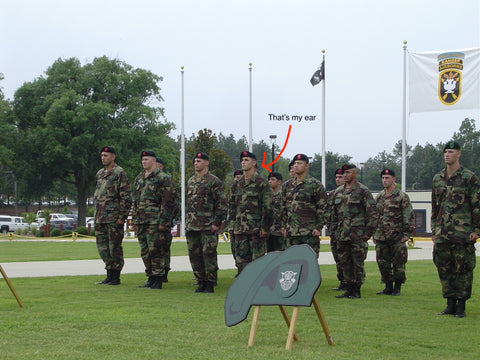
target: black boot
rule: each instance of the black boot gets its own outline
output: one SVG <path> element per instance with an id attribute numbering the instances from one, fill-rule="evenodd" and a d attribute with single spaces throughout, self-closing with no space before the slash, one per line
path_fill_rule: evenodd
<path id="1" fill-rule="evenodd" d="M 165 269 L 165 274 L 162 279 L 162 280 L 164 283 L 168 282 L 168 273 L 170 269 L 165 268 L 167 269 Z"/>
<path id="2" fill-rule="evenodd" d="M 150 285 L 150 289 L 162 289 L 162 280 L 163 276 L 160 276 L 156 275 L 158 276 L 153 276 L 153 282 L 151 286 Z"/>
<path id="3" fill-rule="evenodd" d="M 97 285 L 102 284 L 106 284 L 110 282 L 111 280 L 111 270 L 107 269 L 107 275 L 105 279 L 99 282 L 94 283 Z"/>
<path id="4" fill-rule="evenodd" d="M 198 283 L 198 287 L 196 288 L 194 292 L 197 293 L 201 293 L 205 292 L 206 282 L 207 281 L 199 280 L 196 282 Z"/>
<path id="5" fill-rule="evenodd" d="M 120 285 L 120 270 L 111 270 L 111 277 L 110 281 L 105 285 Z"/>
<path id="6" fill-rule="evenodd" d="M 360 290 L 361 286 L 361 285 L 356 284 L 352 286 L 352 290 L 350 295 L 347 297 L 350 299 L 357 299 L 361 298 Z"/>
<path id="7" fill-rule="evenodd" d="M 395 282 L 395 285 L 391 293 L 392 296 L 399 296 L 401 292 L 401 288 L 402 284 L 401 282 Z"/>
<path id="8" fill-rule="evenodd" d="M 144 285 L 138 285 L 137 288 L 149 288 L 153 285 L 154 281 L 154 277 L 153 276 L 149 276 L 147 280 Z"/>
<path id="9" fill-rule="evenodd" d="M 351 284 L 345 284 L 345 286 L 344 286 L 346 291 L 343 294 L 335 296 L 337 298 L 348 298 L 351 294 L 353 289 L 353 285 Z"/>
<path id="10" fill-rule="evenodd" d="M 455 315 L 456 313 L 456 299 L 452 297 L 448 297 L 450 298 L 447 298 L 447 307 L 441 312 L 436 314 L 439 315 Z"/>
<path id="11" fill-rule="evenodd" d="M 204 282 L 205 285 L 203 293 L 214 293 L 214 290 L 215 282 L 207 281 Z"/>
<path id="12" fill-rule="evenodd" d="M 393 282 L 389 281 L 388 280 L 385 284 L 385 288 L 383 290 L 376 293 L 378 295 L 392 295 L 393 287 Z"/>
<path id="13" fill-rule="evenodd" d="M 455 313 L 455 317 L 458 318 L 463 318 L 466 316 L 465 311 L 466 300 L 464 299 L 458 299 L 456 308 Z"/>
<path id="14" fill-rule="evenodd" d="M 330 290 L 337 291 L 342 291 L 346 290 L 346 288 L 345 284 L 341 282 L 338 287 L 333 288 Z"/>

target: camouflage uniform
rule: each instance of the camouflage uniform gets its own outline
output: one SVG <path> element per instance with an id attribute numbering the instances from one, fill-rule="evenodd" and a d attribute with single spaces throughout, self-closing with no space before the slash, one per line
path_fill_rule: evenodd
<path id="1" fill-rule="evenodd" d="M 124 235 L 124 224 L 117 225 L 115 221 L 120 220 L 125 221 L 128 216 L 132 202 L 130 187 L 126 172 L 119 166 L 114 164 L 112 169 L 108 171 L 103 168 L 97 172 L 94 196 L 95 220 L 95 231 L 97 248 L 100 256 L 104 262 L 106 270 L 116 270 L 121 271 L 124 265 L 122 242 Z"/>
<path id="2" fill-rule="evenodd" d="M 382 279 L 385 284 L 390 284 L 395 281 L 395 283 L 403 284 L 406 280 L 405 271 L 405 266 L 408 255 L 406 242 L 402 242 L 402 239 L 411 237 L 415 229 L 415 218 L 409 196 L 395 187 L 392 192 L 388 194 L 383 190 L 376 196 L 376 201 L 378 216 L 378 225 L 373 237 L 376 242 L 376 252 L 377 262 Z"/>
<path id="3" fill-rule="evenodd" d="M 146 177 L 144 177 L 144 171 L 137 176 L 134 183 L 133 200 L 133 222 L 137 228 L 137 234 L 141 252 L 141 256 L 145 266 L 145 272 L 148 277 L 152 277 L 158 276 L 162 278 L 165 276 L 166 256 L 166 247 L 169 241 L 173 214 L 175 207 L 175 192 L 171 182 L 171 178 L 156 168 Z M 161 225 L 165 226 L 166 230 L 161 232 L 158 228 Z"/>
<path id="4" fill-rule="evenodd" d="M 281 231 L 282 227 L 281 219 L 283 206 L 282 195 L 282 191 L 280 187 L 276 192 L 272 194 L 273 218 L 273 224 L 270 230 L 269 236 L 267 240 L 267 252 L 276 251 L 284 251 L 286 246 L 285 239 L 283 236 Z"/>
<path id="5" fill-rule="evenodd" d="M 373 234 L 376 228 L 377 222 L 377 215 L 375 202 L 371 193 L 368 188 L 356 180 L 352 187 L 348 188 L 344 185 L 336 189 L 334 195 L 332 211 L 332 223 L 338 243 L 338 249 L 339 261 L 343 271 L 345 283 L 359 288 L 363 283 L 365 278 L 364 263 L 368 250 L 368 240 Z"/>
<path id="6" fill-rule="evenodd" d="M 431 224 L 434 241 L 433 260 L 437 268 L 442 287 L 443 297 L 464 300 L 470 299 L 473 280 L 473 270 L 476 265 L 475 244 L 469 240 L 470 233 L 480 234 L 480 186 L 479 181 L 473 172 L 461 166 L 449 179 L 445 169 L 435 175 L 433 179 L 432 194 L 432 211 Z"/>
<path id="7" fill-rule="evenodd" d="M 268 233 L 273 222 L 272 193 L 271 189 L 267 181 L 262 177 L 255 173 L 247 182 L 244 176 L 232 185 L 230 201 L 229 202 L 229 216 L 235 237 L 235 250 L 236 260 L 239 272 L 250 262 L 262 256 L 266 253 L 266 238 L 260 238 L 260 231 L 264 231 Z"/>
<path id="8" fill-rule="evenodd" d="M 217 283 L 217 272 L 218 268 L 217 259 L 218 234 L 211 231 L 211 224 L 220 227 L 226 216 L 226 200 L 223 191 L 223 184 L 219 178 L 208 172 L 201 177 L 193 176 L 188 180 L 187 187 L 186 230 L 186 235 L 190 261 L 195 277 L 199 284 L 206 281 L 213 283 Z"/>
<path id="9" fill-rule="evenodd" d="M 293 245 L 306 244 L 310 245 L 316 253 L 318 258 L 320 244 L 320 240 L 318 236 L 313 236 L 311 232 L 315 229 L 321 231 L 326 222 L 326 212 L 327 194 L 321 182 L 313 177 L 308 176 L 302 180 L 294 179 L 290 181 L 282 188 L 283 196 L 283 205 L 282 222 L 287 232 L 287 248 Z"/>
<path id="10" fill-rule="evenodd" d="M 327 220 L 327 224 L 330 236 L 330 244 L 331 250 L 334 260 L 336 264 L 337 274 L 337 278 L 342 285 L 344 282 L 344 278 L 342 268 L 339 260 L 338 251 L 338 241 L 335 232 L 336 230 L 332 219 L 333 211 L 332 211 L 334 204 L 334 199 L 335 189 L 329 193 L 328 197 L 326 215 Z"/>

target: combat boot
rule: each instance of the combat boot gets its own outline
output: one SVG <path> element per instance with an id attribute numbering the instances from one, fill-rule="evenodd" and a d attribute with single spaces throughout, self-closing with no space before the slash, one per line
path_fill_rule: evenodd
<path id="1" fill-rule="evenodd" d="M 144 285 L 138 285 L 137 288 L 149 288 L 153 285 L 154 279 L 154 277 L 153 276 L 149 276 Z"/>
<path id="2" fill-rule="evenodd" d="M 343 294 L 335 296 L 337 298 L 347 298 L 351 295 L 353 288 L 354 285 L 350 284 L 345 284 L 345 290 L 346 290 Z"/>
<path id="3" fill-rule="evenodd" d="M 402 284 L 401 282 L 395 282 L 395 285 L 391 293 L 392 296 L 399 296 L 401 292 L 401 288 Z"/>
<path id="4" fill-rule="evenodd" d="M 215 283 L 210 281 L 205 281 L 204 284 L 205 284 L 203 293 L 214 293 L 214 287 Z"/>
<path id="5" fill-rule="evenodd" d="M 376 293 L 378 295 L 392 295 L 393 287 L 393 282 L 389 281 L 388 280 L 385 284 L 385 288 L 383 290 Z"/>
<path id="6" fill-rule="evenodd" d="M 158 276 L 153 276 L 153 282 L 151 286 L 150 285 L 150 289 L 162 289 L 162 276 L 160 276 L 156 275 Z"/>
<path id="7" fill-rule="evenodd" d="M 352 286 L 352 290 L 350 295 L 347 297 L 350 299 L 357 299 L 361 298 L 360 290 L 361 286 L 361 285 L 356 284 Z"/>
<path id="8" fill-rule="evenodd" d="M 201 293 L 205 292 L 206 285 L 206 281 L 200 280 L 198 280 L 197 283 L 198 283 L 198 287 L 196 288 L 194 292 L 197 293 Z"/>
<path id="9" fill-rule="evenodd" d="M 111 277 L 110 281 L 105 285 L 120 285 L 120 270 L 111 270 Z"/>
<path id="10" fill-rule="evenodd" d="M 110 282 L 111 280 L 111 270 L 109 269 L 107 269 L 107 275 L 105 279 L 99 282 L 94 283 L 97 285 L 102 284 L 106 284 Z"/>
<path id="11" fill-rule="evenodd" d="M 458 318 L 464 318 L 466 315 L 465 310 L 466 300 L 464 299 L 458 299 L 456 308 L 455 313 L 455 317 Z"/>
<path id="12" fill-rule="evenodd" d="M 441 312 L 436 314 L 439 315 L 455 315 L 456 313 L 456 299 L 452 297 L 448 297 L 450 298 L 447 298 L 447 307 Z"/>
<path id="13" fill-rule="evenodd" d="M 333 288 L 330 290 L 337 291 L 342 291 L 346 290 L 345 284 L 341 282 L 338 287 Z"/>

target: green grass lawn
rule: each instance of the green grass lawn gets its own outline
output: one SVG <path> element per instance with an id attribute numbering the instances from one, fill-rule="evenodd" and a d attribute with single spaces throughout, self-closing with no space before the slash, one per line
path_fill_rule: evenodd
<path id="1" fill-rule="evenodd" d="M 16 278 L 11 280 L 26 307 L 20 308 L 4 281 L 0 281 L 0 356 L 2 360 L 21 359 L 256 359 L 478 359 L 479 348 L 477 334 L 480 317 L 479 282 L 474 283 L 473 298 L 467 302 L 467 318 L 457 319 L 451 316 L 435 316 L 445 306 L 435 268 L 431 261 L 412 261 L 407 264 L 407 282 L 400 297 L 374 295 L 382 288 L 376 263 L 366 263 L 367 280 L 362 289 L 362 298 L 357 300 L 335 299 L 338 293 L 330 290 L 337 284 L 334 265 L 320 266 L 322 281 L 317 296 L 336 346 L 328 345 L 313 307 L 300 308 L 297 332 L 301 342 L 294 343 L 291 351 L 285 351 L 287 329 L 277 306 L 262 307 L 254 347 L 247 347 L 253 309 L 245 321 L 231 328 L 225 326 L 223 308 L 226 293 L 233 280 L 234 270 L 219 271 L 219 281 L 214 294 L 194 294 L 190 272 L 171 272 L 163 290 L 139 289 L 135 286 L 144 282 L 144 274 L 122 275 L 122 286 L 93 285 L 99 276 L 52 277 L 44 278 Z"/>

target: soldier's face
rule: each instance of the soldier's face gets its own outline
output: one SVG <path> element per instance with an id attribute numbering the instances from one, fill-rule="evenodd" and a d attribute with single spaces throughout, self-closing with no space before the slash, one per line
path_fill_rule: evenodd
<path id="1" fill-rule="evenodd" d="M 159 170 L 163 170 L 163 164 L 159 163 L 160 162 L 156 162 L 156 166 Z"/>
<path id="2" fill-rule="evenodd" d="M 150 171 L 152 171 L 156 166 L 156 158 L 151 156 L 143 156 L 141 162 L 142 162 L 142 166 L 145 170 Z"/>
<path id="3" fill-rule="evenodd" d="M 249 157 L 243 157 L 241 160 L 241 166 L 243 171 L 248 171 L 254 168 L 254 166 L 256 163 L 257 162 L 253 159 Z"/>
<path id="4" fill-rule="evenodd" d="M 103 165 L 105 166 L 109 166 L 114 162 L 115 158 L 115 154 L 108 152 L 102 152 L 101 155 L 101 160 Z"/>
<path id="5" fill-rule="evenodd" d="M 278 179 L 275 177 L 270 177 L 268 181 L 269 181 L 269 184 L 272 190 L 274 190 L 274 191 L 278 189 L 282 182 L 282 181 Z"/>
<path id="6" fill-rule="evenodd" d="M 199 158 L 196 158 L 194 161 L 194 167 L 195 171 L 199 172 L 205 170 L 209 163 L 207 160 Z"/>
<path id="7" fill-rule="evenodd" d="M 459 159 L 461 155 L 461 151 L 456 149 L 445 149 L 444 152 L 444 160 L 446 165 L 450 165 L 454 164 L 459 161 Z"/>
<path id="8" fill-rule="evenodd" d="M 293 167 L 295 174 L 299 175 L 300 174 L 304 174 L 307 170 L 309 168 L 309 164 L 302 160 L 296 160 L 294 163 Z"/>
<path id="9" fill-rule="evenodd" d="M 296 176 L 293 166 L 292 166 L 289 171 L 290 178 L 295 178 Z"/>
<path id="10" fill-rule="evenodd" d="M 382 175 L 381 180 L 382 180 L 382 184 L 385 189 L 387 189 L 391 188 L 394 184 L 396 180 L 396 178 L 390 175 Z"/>
<path id="11" fill-rule="evenodd" d="M 239 179 L 243 176 L 241 175 L 235 175 L 234 178 L 234 180 L 239 181 L 237 180 L 241 180 Z"/>
<path id="12" fill-rule="evenodd" d="M 344 176 L 343 174 L 336 174 L 335 177 L 335 181 L 337 186 L 340 186 L 344 184 L 345 183 Z"/>
<path id="13" fill-rule="evenodd" d="M 352 183 L 356 178 L 357 173 L 356 169 L 349 169 L 344 171 L 344 177 L 345 183 Z"/>

